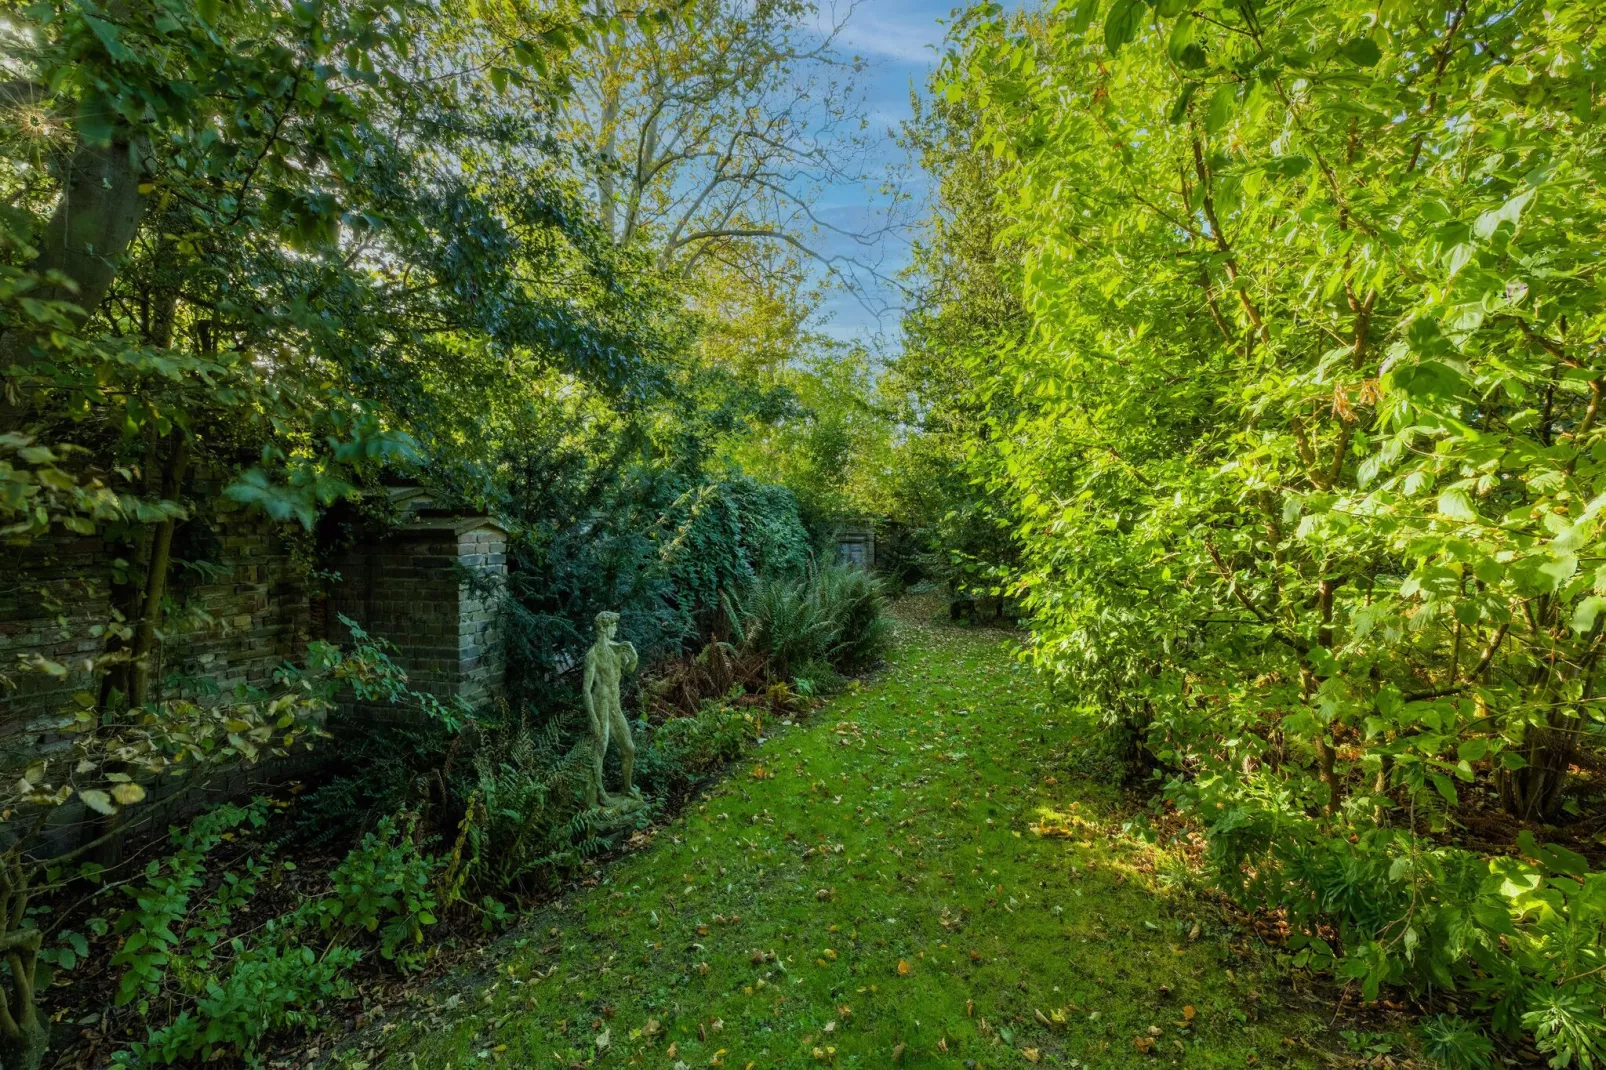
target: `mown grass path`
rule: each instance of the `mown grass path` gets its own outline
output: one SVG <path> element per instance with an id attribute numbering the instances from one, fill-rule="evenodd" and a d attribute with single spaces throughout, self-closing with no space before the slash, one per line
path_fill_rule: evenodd
<path id="1" fill-rule="evenodd" d="M 598 883 L 551 905 L 495 950 L 495 968 L 388 1033 L 389 1066 L 447 1068 L 497 1065 L 690 1067 L 941 1066 L 1305 1065 L 1315 1060 L 1302 1038 L 1322 1032 L 1322 1021 L 1280 1008 L 1279 981 L 1236 928 L 1165 880 L 1164 858 L 1122 836 L 1111 798 L 1063 770 L 1071 732 L 1031 673 L 1014 662 L 1000 633 L 952 628 L 904 605 L 892 662 L 881 678 L 832 701 L 798 728 L 784 728 L 642 849 L 602 870 Z"/>

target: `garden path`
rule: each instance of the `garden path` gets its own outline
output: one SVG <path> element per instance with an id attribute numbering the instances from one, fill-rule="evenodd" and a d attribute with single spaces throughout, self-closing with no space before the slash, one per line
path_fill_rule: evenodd
<path id="1" fill-rule="evenodd" d="M 1130 804 L 1070 770 L 1078 749 L 1068 717 L 1012 653 L 1005 633 L 939 623 L 933 604 L 908 600 L 900 606 L 895 649 L 883 675 L 832 700 L 801 725 L 779 730 L 641 849 L 600 870 L 595 883 L 563 897 L 489 952 L 495 966 L 443 990 L 386 1037 L 387 1065 L 448 1070 L 482 1066 L 807 1067 L 964 1066 L 1315 1065 L 1328 1017 L 1290 1008 L 1286 981 L 1232 919 L 1186 890 L 1181 862 L 1122 833 Z"/>

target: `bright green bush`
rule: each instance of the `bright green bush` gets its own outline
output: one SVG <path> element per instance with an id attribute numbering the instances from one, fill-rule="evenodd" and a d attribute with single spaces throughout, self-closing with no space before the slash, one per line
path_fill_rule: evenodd
<path id="1" fill-rule="evenodd" d="M 118 1066 L 163 1066 L 194 1058 L 211 1059 L 218 1051 L 234 1054 L 253 1067 L 262 1065 L 256 1050 L 261 1039 L 280 1029 L 318 1027 L 318 1008 L 327 1000 L 352 998 L 356 990 L 346 974 L 362 957 L 354 948 L 334 947 L 320 955 L 314 947 L 296 943 L 284 945 L 273 941 L 271 928 L 263 942 L 241 952 L 222 976 L 210 981 L 195 1002 L 195 1009 L 182 1011 L 171 1023 L 151 1031 L 147 1039 L 116 1055 Z"/>
<path id="2" fill-rule="evenodd" d="M 1583 3 L 1324 4 L 1086 0 L 1009 21 L 997 4 L 974 8 L 940 87 L 1000 162 L 999 231 L 1020 254 L 1029 332 L 973 364 L 978 398 L 1002 408 L 970 444 L 999 504 L 1014 514 L 1034 657 L 1091 716 L 1122 725 L 1158 770 L 1163 797 L 1206 828 L 1217 873 L 1246 902 L 1290 911 L 1300 960 L 1362 983 L 1454 987 L 1510 1035 L 1526 1031 L 1557 1065 L 1598 1065 L 1606 996 L 1601 879 L 1573 854 L 1528 840 L 1493 858 L 1454 846 L 1455 816 L 1470 805 L 1501 807 L 1521 822 L 1566 822 L 1589 801 L 1572 795 L 1571 766 L 1603 740 L 1599 662 L 1606 632 L 1606 432 L 1600 419 L 1606 301 L 1594 238 L 1606 228 L 1606 139 L 1598 108 L 1604 56 L 1594 6 Z M 1334 947 L 1317 939 L 1318 922 L 1342 934 Z"/>
<path id="3" fill-rule="evenodd" d="M 590 768 L 589 743 L 583 739 L 565 750 L 557 723 L 551 722 L 538 731 L 522 724 L 508 726 L 486 739 L 474 756 L 474 778 L 462 788 L 467 798 L 454 877 L 459 886 L 469 884 L 493 896 L 547 885 L 608 845 L 600 826 L 601 812 L 585 807 L 584 794 Z"/>
<path id="4" fill-rule="evenodd" d="M 813 578 L 815 589 L 814 597 L 830 625 L 832 639 L 825 652 L 826 660 L 835 668 L 847 673 L 856 673 L 872 667 L 885 655 L 890 639 L 890 622 L 886 616 L 887 598 L 883 581 L 868 571 L 847 567 L 831 567 L 820 570 Z"/>

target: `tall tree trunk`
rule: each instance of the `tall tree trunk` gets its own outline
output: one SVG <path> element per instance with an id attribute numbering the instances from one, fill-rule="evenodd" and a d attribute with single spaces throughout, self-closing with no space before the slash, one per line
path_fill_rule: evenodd
<path id="1" fill-rule="evenodd" d="M 80 318 L 88 318 L 100 304 L 117 273 L 119 263 L 138 230 L 146 199 L 140 190 L 149 154 L 146 138 L 123 135 L 102 146 L 81 141 L 65 168 L 61 198 L 39 238 L 39 252 L 29 269 L 41 275 L 53 271 L 65 276 L 73 285 L 44 282 L 28 295 L 42 301 L 71 301 L 80 308 Z M 8 373 L 11 366 L 28 363 L 28 349 L 38 335 L 29 323 L 13 325 L 0 336 L 0 373 Z M 23 421 L 26 408 L 23 398 L 0 397 L 0 431 L 14 430 Z"/>
<path id="2" fill-rule="evenodd" d="M 153 534 L 151 525 L 139 523 L 123 542 L 124 559 L 127 563 L 121 580 L 113 580 L 110 601 L 126 625 L 138 622 L 142 606 L 142 596 L 147 585 Z M 116 701 L 129 699 L 132 687 L 132 666 L 128 658 L 132 648 L 132 635 L 110 634 L 105 651 L 112 656 L 108 670 L 101 683 L 99 705 L 105 709 Z M 162 289 L 151 304 L 144 339 L 148 346 L 164 349 L 171 345 L 178 298 L 176 286 Z M 146 497 L 162 490 L 157 478 L 159 441 L 154 426 L 148 426 L 140 471 Z"/>
<path id="3" fill-rule="evenodd" d="M 130 675 L 129 702 L 132 707 L 143 704 L 148 698 L 156 643 L 155 635 L 166 590 L 176 518 L 170 517 L 158 525 L 152 537 L 144 596 L 131 650 L 132 663 Z M 175 430 L 164 474 L 162 495 L 165 500 L 177 501 L 188 462 L 189 442 L 183 431 Z"/>

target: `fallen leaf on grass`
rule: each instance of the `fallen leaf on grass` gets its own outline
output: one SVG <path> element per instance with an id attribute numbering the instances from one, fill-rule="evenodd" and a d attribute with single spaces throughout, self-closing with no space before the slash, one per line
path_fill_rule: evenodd
<path id="1" fill-rule="evenodd" d="M 1133 1039 L 1133 1044 L 1137 1051 L 1147 1054 L 1151 1052 L 1154 1046 L 1154 1042 L 1151 1038 L 1144 1036 L 1139 1036 Z"/>
<path id="2" fill-rule="evenodd" d="M 1196 1016 L 1196 1008 L 1192 1005 L 1185 1005 L 1183 1008 L 1183 1015 L 1185 1020 L 1192 1021 Z"/>
<path id="3" fill-rule="evenodd" d="M 897 974 L 900 976 L 909 976 L 913 969 L 906 960 L 900 959 L 897 965 Z"/>
<path id="4" fill-rule="evenodd" d="M 892 1061 L 895 1063 L 901 1063 L 904 1054 L 906 1050 L 906 1043 L 899 1043 L 894 1048 L 892 1052 Z"/>
<path id="5" fill-rule="evenodd" d="M 1038 1049 L 1034 1048 L 1025 1048 L 1022 1053 L 1028 1062 L 1035 1063 L 1040 1062 L 1040 1054 Z"/>

